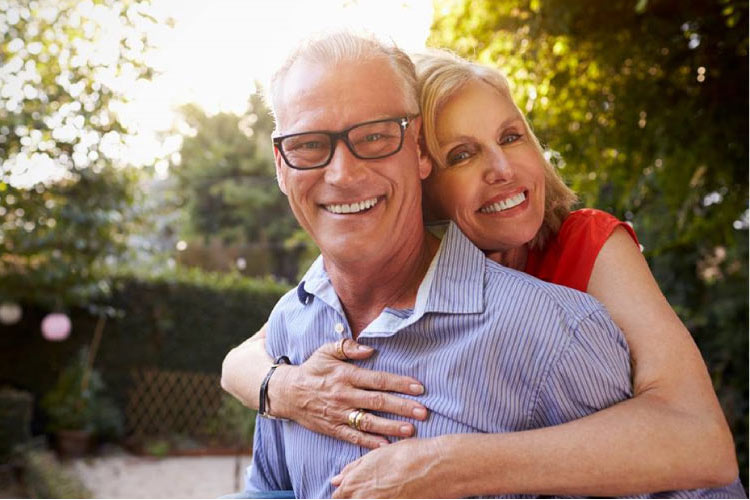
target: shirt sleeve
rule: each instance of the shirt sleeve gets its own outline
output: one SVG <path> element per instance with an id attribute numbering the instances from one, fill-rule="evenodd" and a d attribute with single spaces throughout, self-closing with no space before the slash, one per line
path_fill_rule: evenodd
<path id="1" fill-rule="evenodd" d="M 620 330 L 603 310 L 598 309 L 580 320 L 573 330 L 571 337 L 550 369 L 541 387 L 531 418 L 531 425 L 536 428 L 556 425 L 586 416 L 632 396 L 629 350 Z"/>
<path id="2" fill-rule="evenodd" d="M 252 462 L 247 471 L 245 491 L 263 491 L 292 490 L 292 484 L 286 464 L 282 425 L 283 421 L 256 416 L 256 420 L 253 447 L 253 457 Z"/>

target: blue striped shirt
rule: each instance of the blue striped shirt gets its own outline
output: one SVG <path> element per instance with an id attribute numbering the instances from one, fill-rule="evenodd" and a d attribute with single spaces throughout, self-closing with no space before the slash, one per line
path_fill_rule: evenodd
<path id="1" fill-rule="evenodd" d="M 623 335 L 600 304 L 587 294 L 541 281 L 491 262 L 451 223 L 420 286 L 413 310 L 386 309 L 358 336 L 358 342 L 374 347 L 377 353 L 369 359 L 355 362 L 361 367 L 412 376 L 423 383 L 427 392 L 416 398 L 430 410 L 426 421 L 412 420 L 419 438 L 458 433 L 501 433 L 550 426 L 580 418 L 631 396 L 629 352 Z M 345 466 L 369 450 L 307 430 L 296 423 L 257 418 L 252 465 L 248 469 L 247 488 L 259 491 L 293 489 L 298 498 L 330 497 L 333 491 L 330 481 Z M 294 365 L 304 362 L 321 344 L 352 336 L 344 311 L 319 258 L 308 271 L 300 285 L 281 299 L 270 316 L 266 344 L 271 356 L 288 355 Z"/>

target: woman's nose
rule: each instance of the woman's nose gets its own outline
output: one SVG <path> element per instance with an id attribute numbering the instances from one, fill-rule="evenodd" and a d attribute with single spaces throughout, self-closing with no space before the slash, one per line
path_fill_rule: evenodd
<path id="1" fill-rule="evenodd" d="M 488 155 L 486 156 L 487 160 L 484 173 L 484 179 L 486 182 L 491 184 L 501 182 L 506 182 L 512 180 L 514 176 L 514 169 L 508 156 L 499 145 L 489 151 Z"/>

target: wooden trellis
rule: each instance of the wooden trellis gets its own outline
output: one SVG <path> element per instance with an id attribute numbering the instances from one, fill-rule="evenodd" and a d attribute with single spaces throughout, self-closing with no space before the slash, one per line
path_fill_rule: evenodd
<path id="1" fill-rule="evenodd" d="M 218 375 L 160 370 L 151 368 L 132 370 L 132 387 L 129 393 L 126 415 L 126 426 L 128 434 L 132 436 L 148 436 L 178 434 L 193 436 L 203 436 L 206 432 L 206 426 L 210 419 L 215 417 L 221 405 L 223 392 L 220 386 L 220 379 Z"/>

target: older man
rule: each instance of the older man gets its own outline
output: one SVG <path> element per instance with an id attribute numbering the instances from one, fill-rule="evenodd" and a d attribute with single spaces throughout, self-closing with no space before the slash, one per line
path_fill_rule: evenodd
<path id="1" fill-rule="evenodd" d="M 429 391 L 417 399 L 431 410 L 428 420 L 412 422 L 419 438 L 434 438 L 431 445 L 422 440 L 406 440 L 394 445 L 421 456 L 420 469 L 447 472 L 453 458 L 445 455 L 439 441 L 448 434 L 509 432 L 559 424 L 591 413 L 631 396 L 628 349 L 621 333 L 599 304 L 586 295 L 542 282 L 492 263 L 452 224 L 441 241 L 426 232 L 422 220 L 420 184 L 432 167 L 418 145 L 420 123 L 413 68 L 404 53 L 368 39 L 339 33 L 310 43 L 294 53 L 273 79 L 272 102 L 277 125 L 274 141 L 278 181 L 300 223 L 316 242 L 322 253 L 297 288 L 282 298 L 269 319 L 267 345 L 273 356 L 301 364 L 322 344 L 348 337 L 376 348 L 377 355 L 358 363 L 364 367 L 409 376 L 424 382 Z M 293 490 L 298 497 L 326 497 L 335 492 L 331 481 L 344 467 L 363 456 L 366 449 L 307 430 L 296 423 L 259 417 L 257 421 L 252 462 L 246 487 L 252 491 Z M 387 480 L 387 470 L 372 470 L 373 480 Z M 357 428 L 363 412 L 351 413 L 350 423 Z M 447 487 L 444 496 L 462 496 L 463 490 Z M 415 496 L 419 491 L 398 491 L 400 495 Z"/>

